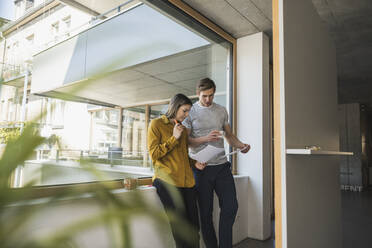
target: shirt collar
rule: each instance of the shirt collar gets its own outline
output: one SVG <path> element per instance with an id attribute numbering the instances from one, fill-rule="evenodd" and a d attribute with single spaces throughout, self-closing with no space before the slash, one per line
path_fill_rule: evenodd
<path id="1" fill-rule="evenodd" d="M 206 108 L 207 109 L 212 107 L 215 103 L 213 101 L 211 105 L 207 107 L 207 106 L 200 105 L 202 104 L 198 101 L 196 102 L 200 108 Z"/>

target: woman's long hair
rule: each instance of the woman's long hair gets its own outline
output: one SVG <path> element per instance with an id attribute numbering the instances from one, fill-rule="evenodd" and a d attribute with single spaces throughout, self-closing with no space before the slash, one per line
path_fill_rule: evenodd
<path id="1" fill-rule="evenodd" d="M 172 97 L 168 106 L 168 109 L 165 115 L 168 119 L 172 119 L 175 118 L 178 110 L 182 105 L 188 105 L 192 106 L 192 101 L 186 96 L 182 94 L 176 94 L 176 95 Z"/>

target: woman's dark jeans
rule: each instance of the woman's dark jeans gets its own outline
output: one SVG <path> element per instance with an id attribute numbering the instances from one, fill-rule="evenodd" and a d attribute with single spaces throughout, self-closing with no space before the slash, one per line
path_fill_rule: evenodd
<path id="1" fill-rule="evenodd" d="M 153 184 L 168 216 L 172 232 L 177 248 L 198 248 L 200 240 L 199 233 L 199 220 L 197 206 L 197 202 L 195 188 L 186 188 L 176 187 L 163 181 L 159 179 L 155 179 Z M 185 228 L 175 221 L 171 216 L 172 213 L 183 219 L 183 220 L 188 222 L 193 229 L 189 232 L 185 232 Z M 170 187 L 178 191 L 180 195 L 183 202 L 181 204 L 176 204 L 169 191 Z M 187 236 L 184 234 L 187 233 Z"/>

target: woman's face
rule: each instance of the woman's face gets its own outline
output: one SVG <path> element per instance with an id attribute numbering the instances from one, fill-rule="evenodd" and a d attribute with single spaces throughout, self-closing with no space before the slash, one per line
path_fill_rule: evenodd
<path id="1" fill-rule="evenodd" d="M 191 108 L 191 105 L 185 104 L 186 105 L 181 105 L 177 111 L 176 116 L 176 118 L 175 118 L 178 122 L 182 122 L 188 115 Z"/>

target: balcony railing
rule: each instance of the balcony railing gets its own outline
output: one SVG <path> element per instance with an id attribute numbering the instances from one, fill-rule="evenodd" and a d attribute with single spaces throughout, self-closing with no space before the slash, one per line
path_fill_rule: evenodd
<path id="1" fill-rule="evenodd" d="M 92 17 L 91 20 L 63 33 L 56 35 L 50 40 L 42 44 L 31 49 L 30 47 L 28 50 L 30 54 L 27 59 L 31 60 L 33 54 L 36 54 L 53 46 L 58 43 L 78 34 L 94 25 L 95 25 L 107 18 L 114 15 L 125 11 L 129 8 L 135 5 L 142 4 L 137 0 L 129 0 L 124 3 L 101 14 L 97 16 Z M 20 76 L 24 75 L 26 71 L 26 66 L 22 64 L 23 65 L 15 64 L 8 64 L 0 62 L 0 82 L 5 82 L 11 80 Z M 33 71 L 29 66 L 28 69 L 29 71 Z"/>
<path id="2" fill-rule="evenodd" d="M 85 161 L 97 164 L 109 164 L 112 166 L 118 166 L 122 165 L 125 166 L 148 167 L 153 167 L 147 153 L 140 151 L 131 152 L 127 151 L 118 151 L 110 150 L 106 151 L 92 150 L 66 149 L 37 149 L 37 160 L 69 161 Z"/>
<path id="3" fill-rule="evenodd" d="M 137 0 L 129 0 L 97 16 L 93 16 L 89 21 L 80 25 L 61 34 L 55 35 L 52 39 L 36 48 L 34 54 L 36 54 L 53 46 L 56 44 L 82 32 L 83 31 L 93 26 L 106 19 L 106 18 L 125 11 L 132 7 L 132 6 L 136 6 L 142 3 Z"/>
<path id="4" fill-rule="evenodd" d="M 0 82 L 5 82 L 18 77 L 24 75 L 26 71 L 26 66 L 24 65 L 18 65 L 2 63 L 0 61 L 0 71 L 1 73 L 0 78 Z"/>

